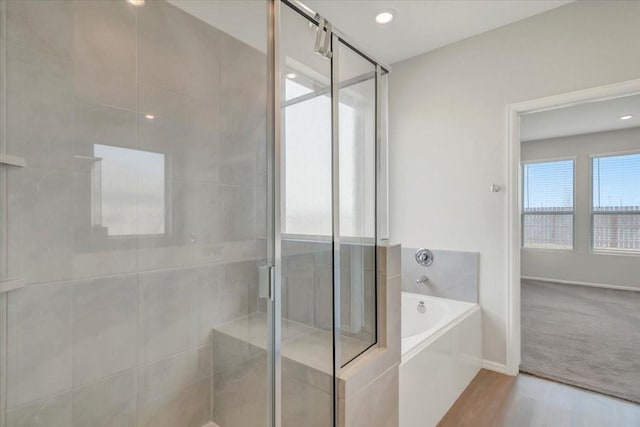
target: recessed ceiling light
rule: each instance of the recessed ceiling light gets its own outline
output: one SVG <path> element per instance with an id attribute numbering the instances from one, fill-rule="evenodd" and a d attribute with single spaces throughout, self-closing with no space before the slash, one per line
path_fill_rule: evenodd
<path id="1" fill-rule="evenodd" d="M 625 115 L 618 118 L 621 120 L 628 120 L 634 117 L 631 115 Z"/>
<path id="2" fill-rule="evenodd" d="M 150 120 L 151 120 L 155 119 L 155 115 L 153 114 L 146 114 L 145 117 L 146 118 Z"/>
<path id="3" fill-rule="evenodd" d="M 293 72 L 288 72 L 286 75 L 287 78 L 290 79 L 295 79 L 297 76 L 297 74 Z"/>
<path id="4" fill-rule="evenodd" d="M 145 4 L 145 0 L 127 0 L 129 3 L 135 6 L 143 6 Z"/>
<path id="5" fill-rule="evenodd" d="M 395 11 L 391 9 L 386 9 L 381 11 L 376 15 L 375 19 L 377 23 L 382 24 L 386 24 L 390 22 L 394 19 L 395 13 Z"/>

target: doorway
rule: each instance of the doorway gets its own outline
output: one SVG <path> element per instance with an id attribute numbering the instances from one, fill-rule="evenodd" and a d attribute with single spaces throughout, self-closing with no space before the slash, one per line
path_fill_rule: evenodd
<path id="1" fill-rule="evenodd" d="M 632 376 L 639 370 L 629 356 L 640 343 L 635 327 L 640 298 L 636 257 L 640 239 L 636 190 L 632 189 L 634 180 L 640 180 L 640 161 L 638 139 L 632 135 L 638 126 L 625 116 L 638 116 L 633 113 L 618 113 L 618 110 L 630 111 L 638 100 L 638 80 L 513 105 L 509 107 L 511 168 L 510 173 L 510 263 L 508 343 L 508 371 L 514 376 L 519 370 L 543 377 L 637 402 L 639 394 L 638 379 Z"/>

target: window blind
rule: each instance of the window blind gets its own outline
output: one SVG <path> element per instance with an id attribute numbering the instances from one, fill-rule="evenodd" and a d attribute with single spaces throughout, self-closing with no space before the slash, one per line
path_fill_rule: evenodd
<path id="1" fill-rule="evenodd" d="M 596 157 L 592 158 L 592 245 L 594 250 L 607 250 L 640 252 L 640 154 L 623 155 Z"/>
<path id="2" fill-rule="evenodd" d="M 574 199 L 574 160 L 559 160 L 546 162 L 527 163 L 523 164 L 523 188 L 522 225 L 523 247 L 536 248 L 573 249 Z"/>

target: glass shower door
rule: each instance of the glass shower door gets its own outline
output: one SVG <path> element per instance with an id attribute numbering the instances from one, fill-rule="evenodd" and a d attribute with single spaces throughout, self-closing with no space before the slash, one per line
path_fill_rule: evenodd
<path id="1" fill-rule="evenodd" d="M 277 219 L 280 223 L 279 241 L 280 245 L 279 262 L 276 266 L 279 271 L 281 298 L 280 342 L 281 422 L 284 427 L 308 426 L 313 427 L 331 426 L 333 422 L 334 388 L 333 301 L 333 257 L 332 220 L 333 216 L 332 165 L 332 125 L 331 60 L 313 51 L 318 27 L 295 10 L 283 4 L 281 11 L 280 101 L 281 124 L 280 157 L 276 160 L 279 165 L 280 214 Z"/>
<path id="2" fill-rule="evenodd" d="M 267 2 L 213 2 L 98 0 L 0 0 L 0 303 L 0 425 L 8 427 L 46 425 L 51 427 L 150 426 L 268 426 L 270 422 L 270 352 L 268 303 L 259 298 L 259 269 L 268 256 L 267 159 Z"/>
<path id="3" fill-rule="evenodd" d="M 336 285 L 339 290 L 339 314 L 340 334 L 338 342 L 341 367 L 345 365 L 375 343 L 377 339 L 376 298 L 376 161 L 377 156 L 376 133 L 376 107 L 377 81 L 376 66 L 348 45 L 335 38 L 334 54 L 337 58 L 338 94 L 339 212 L 340 272 L 339 281 Z"/>
<path id="4" fill-rule="evenodd" d="M 376 132 L 377 90 L 373 64 L 334 35 L 325 32 L 327 45 L 317 44 L 318 22 L 294 1 L 0 0 L 0 321 L 0 426 L 35 426 L 45 420 L 50 427 L 121 426 L 306 426 L 331 427 L 337 416 L 336 375 L 340 368 L 375 342 Z"/>
<path id="5" fill-rule="evenodd" d="M 279 88 L 280 137 L 276 142 L 276 185 L 280 195 L 276 199 L 276 275 L 278 288 L 276 306 L 277 344 L 276 395 L 283 426 L 330 426 L 338 423 L 337 376 L 341 368 L 377 342 L 376 295 L 377 235 L 378 123 L 378 88 L 380 68 L 345 42 L 327 26 L 325 31 L 323 18 L 306 15 L 308 11 L 283 1 L 280 14 Z"/>

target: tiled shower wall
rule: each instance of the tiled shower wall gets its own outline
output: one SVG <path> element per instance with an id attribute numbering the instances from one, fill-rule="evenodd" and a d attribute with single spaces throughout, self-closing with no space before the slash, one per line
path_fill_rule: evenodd
<path id="1" fill-rule="evenodd" d="M 331 242 L 286 239 L 282 242 L 283 261 L 282 318 L 329 331 L 333 328 L 333 266 L 332 262 L 333 246 Z M 340 316 L 342 334 L 355 337 L 363 341 L 364 348 L 375 341 L 376 331 L 375 306 L 375 247 L 367 245 L 342 243 L 340 247 Z M 359 283 L 358 289 L 351 288 Z"/>
<path id="2" fill-rule="evenodd" d="M 162 1 L 149 1 L 139 9 L 124 1 L 0 0 L 6 24 L 1 30 L 6 50 L 6 152 L 25 158 L 29 167 L 7 169 L 8 208 L 3 220 L 9 232 L 2 251 L 9 254 L 9 263 L 1 278 L 14 289 L 0 294 L 0 426 L 201 426 L 211 419 L 211 347 L 209 336 L 213 326 L 257 310 L 257 260 L 265 233 L 265 151 L 266 55 Z M 95 143 L 164 155 L 164 234 L 108 236 L 108 229 L 92 222 L 96 193 L 93 156 Z M 142 164 L 133 181 L 121 183 L 130 210 L 123 212 L 139 231 L 145 226 L 147 172 Z"/>

